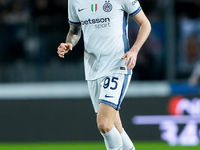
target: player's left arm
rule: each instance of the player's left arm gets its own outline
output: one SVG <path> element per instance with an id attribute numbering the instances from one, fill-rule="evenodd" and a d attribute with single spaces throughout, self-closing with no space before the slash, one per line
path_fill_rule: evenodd
<path id="1" fill-rule="evenodd" d="M 144 44 L 148 37 L 151 31 L 151 25 L 149 21 L 143 11 L 142 9 L 138 14 L 132 17 L 135 21 L 140 27 L 136 40 L 134 44 L 131 48 L 122 58 L 122 59 L 126 59 L 125 65 L 129 65 L 127 66 L 129 70 L 131 70 L 135 67 L 138 53 L 140 50 L 143 44 Z"/>

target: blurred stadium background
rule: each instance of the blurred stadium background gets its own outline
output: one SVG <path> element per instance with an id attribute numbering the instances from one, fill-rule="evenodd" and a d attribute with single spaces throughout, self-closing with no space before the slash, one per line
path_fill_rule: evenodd
<path id="1" fill-rule="evenodd" d="M 87 84 L 84 80 L 83 55 L 83 43 L 82 39 L 72 52 L 68 53 L 65 59 L 60 59 L 57 55 L 57 46 L 64 41 L 69 28 L 67 13 L 67 0 L 0 0 L 0 149 L 3 142 L 66 142 L 85 141 L 90 142 L 103 141 L 96 128 L 95 117 L 87 89 Z M 152 25 L 152 31 L 150 36 L 140 52 L 138 58 L 137 65 L 134 69 L 133 74 L 132 81 L 126 97 L 122 105 L 121 115 L 124 126 L 134 141 L 146 142 L 153 141 L 164 142 L 171 146 L 177 146 L 181 149 L 187 146 L 199 147 L 200 139 L 200 88 L 198 80 L 200 72 L 199 66 L 200 54 L 200 0 L 140 0 L 141 5 Z M 129 27 L 129 36 L 130 44 L 133 44 L 137 34 L 138 26 L 130 18 Z"/>

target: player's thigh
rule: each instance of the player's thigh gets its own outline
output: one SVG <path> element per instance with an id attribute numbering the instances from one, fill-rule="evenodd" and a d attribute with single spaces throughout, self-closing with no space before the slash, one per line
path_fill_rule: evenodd
<path id="1" fill-rule="evenodd" d="M 99 109 L 97 115 L 97 123 L 98 127 L 102 133 L 105 133 L 110 131 L 113 127 L 115 121 L 117 110 L 110 106 L 103 103 L 100 103 L 99 105 Z"/>
<path id="2" fill-rule="evenodd" d="M 107 132 L 112 129 L 113 125 L 114 125 L 119 132 L 120 133 L 122 133 L 123 129 L 120 116 L 119 111 L 117 111 L 112 107 L 108 105 L 101 103 L 99 106 L 99 111 L 97 115 L 97 122 L 98 126 L 103 126 L 104 129 L 106 126 Z M 103 127 L 98 127 L 101 128 Z"/>
<path id="3" fill-rule="evenodd" d="M 103 120 L 105 122 L 111 122 L 113 125 L 116 117 L 117 110 L 112 107 L 108 105 L 101 103 L 99 105 L 99 109 L 97 115 L 97 120 L 100 120 L 98 121 Z"/>

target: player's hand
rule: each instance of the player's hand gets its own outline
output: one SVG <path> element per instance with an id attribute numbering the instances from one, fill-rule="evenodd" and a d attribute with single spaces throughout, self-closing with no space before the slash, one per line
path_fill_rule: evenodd
<path id="1" fill-rule="evenodd" d="M 131 70 L 135 67 L 137 58 L 138 52 L 134 51 L 135 50 L 131 50 L 126 53 L 124 55 L 121 59 L 126 59 L 125 64 L 129 70 Z"/>
<path id="2" fill-rule="evenodd" d="M 69 50 L 72 50 L 73 47 L 71 43 L 62 43 L 58 46 L 57 50 L 57 54 L 58 52 L 59 57 L 64 58 L 64 56 L 67 52 L 68 53 Z"/>

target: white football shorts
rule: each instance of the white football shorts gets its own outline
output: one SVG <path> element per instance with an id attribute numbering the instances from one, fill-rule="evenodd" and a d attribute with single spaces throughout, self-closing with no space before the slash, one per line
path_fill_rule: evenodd
<path id="1" fill-rule="evenodd" d="M 114 74 L 110 76 L 106 76 L 95 80 L 88 80 L 87 82 L 90 95 L 94 109 L 96 113 L 98 112 L 99 104 L 102 103 L 111 106 L 117 110 L 119 110 L 119 109 L 128 87 L 131 79 L 131 75 L 125 74 L 121 74 L 117 73 L 119 74 Z"/>

